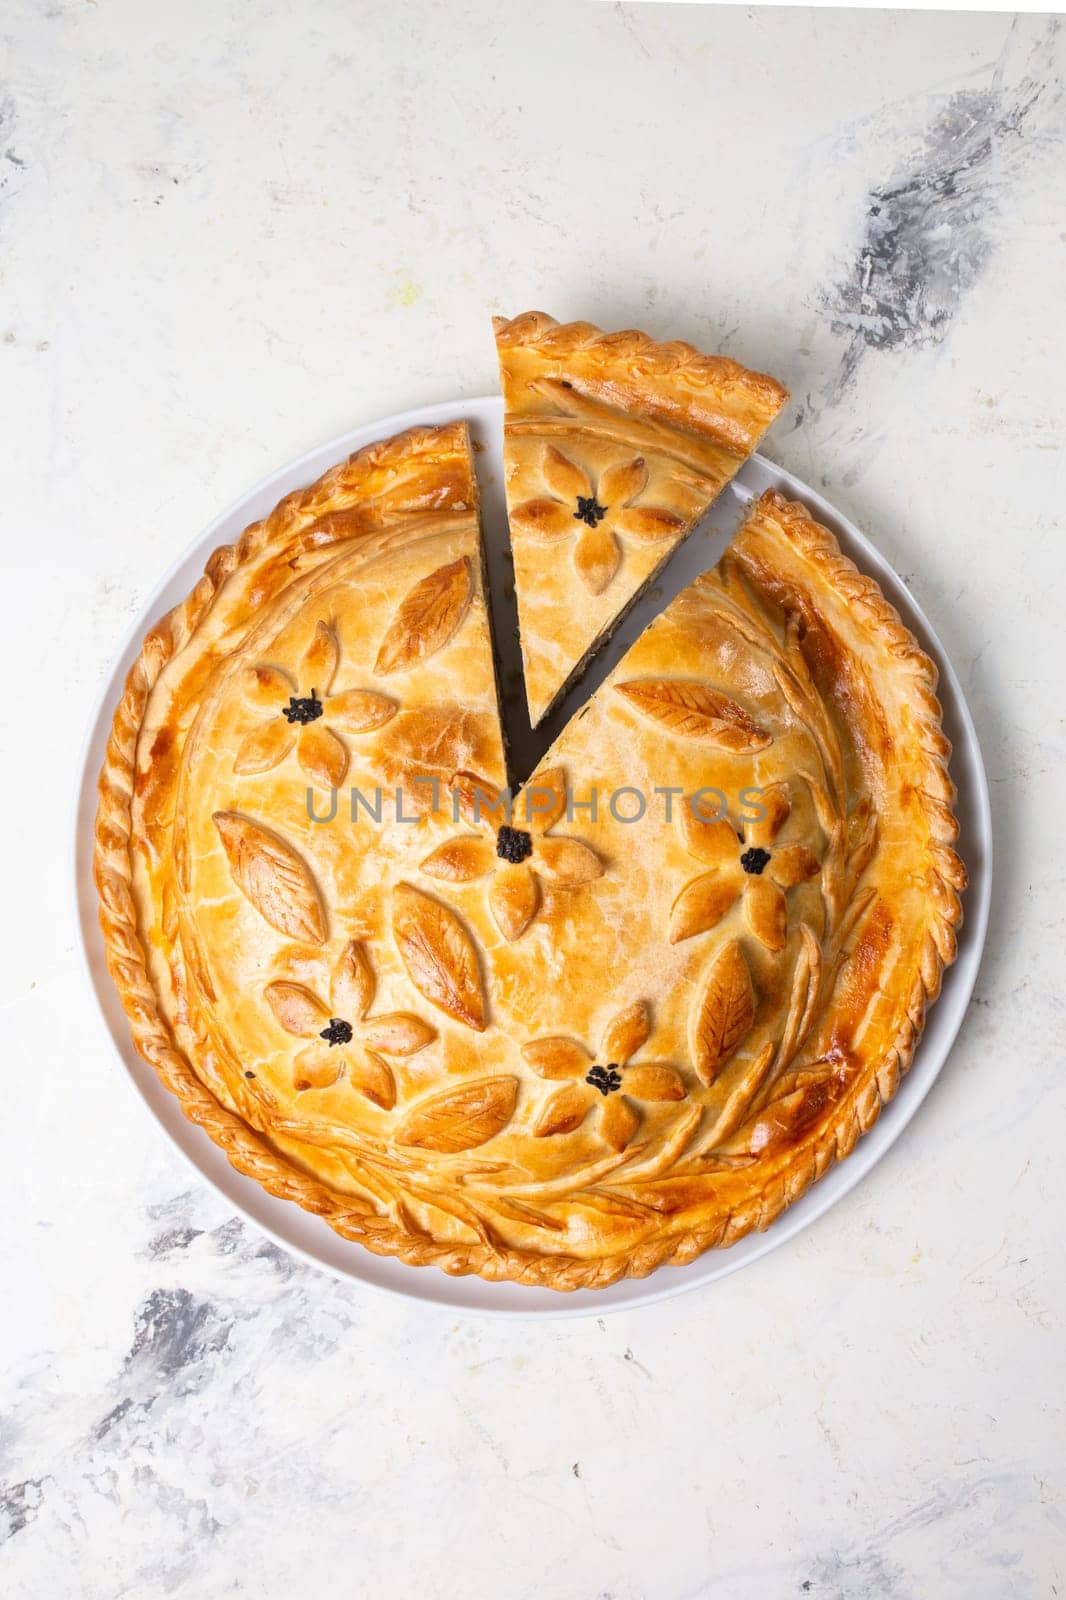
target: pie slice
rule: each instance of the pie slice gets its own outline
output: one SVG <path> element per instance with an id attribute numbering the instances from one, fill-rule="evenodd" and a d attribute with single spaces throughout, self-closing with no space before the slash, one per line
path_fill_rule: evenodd
<path id="1" fill-rule="evenodd" d="M 934 668 L 877 589 L 800 506 L 765 495 L 718 568 L 688 587 L 632 647 L 509 809 L 499 793 L 504 777 L 466 428 L 418 429 L 358 453 L 215 554 L 192 594 L 150 632 L 124 688 L 100 781 L 95 867 L 109 965 L 140 1053 L 239 1170 L 373 1251 L 416 1264 L 563 1289 L 601 1286 L 693 1257 L 766 1226 L 850 1149 L 898 1088 L 954 950 L 963 885 Z"/>
<path id="2" fill-rule="evenodd" d="M 561 325 L 545 313 L 529 312 L 512 320 L 494 319 L 505 407 L 505 476 L 526 691 L 532 725 L 539 723 L 587 658 L 611 631 L 755 448 L 789 396 L 776 381 L 725 358 L 702 355 L 685 342 L 655 343 L 637 331 L 606 334 L 587 322 Z"/>

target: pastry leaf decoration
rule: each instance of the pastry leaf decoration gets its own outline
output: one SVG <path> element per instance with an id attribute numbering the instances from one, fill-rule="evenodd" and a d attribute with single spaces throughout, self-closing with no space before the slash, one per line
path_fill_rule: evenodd
<path id="1" fill-rule="evenodd" d="M 279 1024 L 290 1034 L 303 1037 L 311 1037 L 320 1032 L 330 1021 L 329 1010 L 313 993 L 302 985 L 284 981 L 276 981 L 267 985 L 264 994 Z"/>
<path id="2" fill-rule="evenodd" d="M 590 1108 L 590 1100 L 580 1084 L 571 1083 L 565 1085 L 551 1096 L 540 1113 L 533 1130 L 536 1137 L 550 1137 L 568 1134 L 576 1130 L 584 1120 Z"/>
<path id="3" fill-rule="evenodd" d="M 581 529 L 573 551 L 573 561 L 576 572 L 590 594 L 597 597 L 604 592 L 611 582 L 621 563 L 621 550 L 610 525 L 598 525 L 597 520 L 591 520 Z"/>
<path id="4" fill-rule="evenodd" d="M 354 1088 L 382 1110 L 391 1110 L 395 1104 L 396 1092 L 394 1075 L 388 1065 L 374 1051 L 366 1050 L 347 1064 L 348 1077 Z"/>
<path id="5" fill-rule="evenodd" d="M 397 712 L 397 702 L 377 692 L 356 688 L 329 693 L 339 663 L 339 646 L 335 630 L 321 619 L 293 677 L 269 663 L 247 667 L 241 675 L 246 698 L 258 711 L 268 712 L 268 720 L 251 729 L 236 752 L 233 769 L 237 775 L 259 774 L 276 768 L 295 747 L 297 760 L 305 776 L 322 787 L 340 787 L 348 771 L 349 753 L 337 730 L 349 735 L 371 732 L 387 723 Z"/>
<path id="6" fill-rule="evenodd" d="M 332 970 L 327 1002 L 300 983 L 280 979 L 267 985 L 263 993 L 278 1023 L 288 1033 L 314 1041 L 294 1060 L 293 1088 L 298 1092 L 329 1088 L 346 1076 L 352 1087 L 383 1110 L 392 1110 L 397 1096 L 393 1072 L 381 1055 L 412 1056 L 437 1037 L 434 1029 L 420 1018 L 402 1012 L 368 1017 L 375 991 L 375 977 L 362 941 L 354 939 L 348 942 Z"/>
<path id="7" fill-rule="evenodd" d="M 643 1049 L 650 1036 L 652 1024 L 651 1012 L 645 1001 L 639 1001 L 614 1014 L 602 1032 L 597 1057 L 575 1040 L 554 1036 L 528 1042 L 522 1048 L 525 1061 L 539 1077 L 549 1080 L 571 1079 L 566 1088 L 554 1092 L 542 1106 L 533 1128 L 534 1137 L 543 1138 L 569 1134 L 577 1129 L 594 1106 L 595 1133 L 618 1154 L 627 1148 L 640 1125 L 641 1115 L 636 1102 L 672 1102 L 686 1099 L 686 1087 L 678 1071 L 666 1062 L 629 1062 L 632 1056 Z"/>
<path id="8" fill-rule="evenodd" d="M 547 543 L 573 539 L 572 560 L 578 576 L 590 593 L 597 597 L 606 589 L 621 565 L 623 554 L 618 537 L 646 545 L 677 536 L 684 527 L 684 520 L 664 506 L 632 504 L 648 487 L 649 473 L 644 456 L 614 463 L 593 479 L 583 467 L 548 443 L 542 459 L 543 480 L 553 494 L 537 496 L 513 507 L 510 516 L 511 524 L 536 541 Z"/>
<path id="9" fill-rule="evenodd" d="M 440 650 L 454 634 L 465 614 L 471 599 L 470 569 L 466 558 L 460 558 L 428 575 L 413 587 L 401 603 L 380 647 L 374 670 L 383 675 L 405 670 Z"/>
<path id="10" fill-rule="evenodd" d="M 309 869 L 302 857 L 278 835 L 236 812 L 218 812 L 213 816 L 235 884 L 269 925 L 289 937 L 313 943 L 323 943 L 327 936 L 326 916 L 321 896 Z"/>
<path id="11" fill-rule="evenodd" d="M 484 1031 L 486 1021 L 485 1001 L 476 951 L 468 933 L 456 915 L 445 905 L 407 884 L 400 884 L 395 891 L 393 903 L 393 929 L 397 945 L 410 980 L 423 996 L 447 1015 L 478 1032 Z"/>
<path id="12" fill-rule="evenodd" d="M 517 1095 L 517 1080 L 510 1076 L 497 1076 L 477 1080 L 431 1096 L 415 1105 L 402 1121 L 396 1132 L 396 1142 L 445 1153 L 454 1153 L 482 1145 L 502 1129 L 513 1113 Z"/>
<path id="13" fill-rule="evenodd" d="M 695 1070 L 704 1086 L 710 1086 L 721 1068 L 729 1059 L 751 1027 L 755 1013 L 755 997 L 750 973 L 739 943 L 734 940 L 725 946 L 711 964 L 692 1014 L 690 1043 Z"/>
<path id="14" fill-rule="evenodd" d="M 831 1063 L 815 1062 L 811 1068 L 796 1075 L 797 1087 L 772 1101 L 742 1126 L 728 1147 L 732 1153 L 756 1156 L 799 1141 L 815 1126 L 837 1097 L 840 1087 Z"/>
<path id="15" fill-rule="evenodd" d="M 739 754 L 760 751 L 772 742 L 772 736 L 757 724 L 739 704 L 701 683 L 687 680 L 648 678 L 617 684 L 617 689 L 641 715 L 674 735 Z"/>
<path id="16" fill-rule="evenodd" d="M 593 1059 L 587 1050 L 575 1041 L 562 1037 L 552 1036 L 527 1043 L 521 1048 L 524 1058 L 538 1076 L 547 1080 L 568 1079 L 576 1076 L 583 1077 Z"/>

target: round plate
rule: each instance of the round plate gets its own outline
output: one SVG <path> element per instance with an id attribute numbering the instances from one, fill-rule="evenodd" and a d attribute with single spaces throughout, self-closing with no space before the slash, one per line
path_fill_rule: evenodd
<path id="1" fill-rule="evenodd" d="M 502 485 L 502 400 L 488 397 L 412 410 L 345 434 L 268 477 L 213 522 L 165 577 L 143 609 L 104 685 L 84 748 L 74 842 L 75 895 L 88 976 L 110 1036 L 138 1094 L 176 1147 L 233 1208 L 292 1254 L 340 1276 L 390 1292 L 479 1314 L 573 1316 L 656 1302 L 725 1277 L 795 1236 L 855 1186 L 903 1131 L 929 1091 L 958 1033 L 975 981 L 987 927 L 991 882 L 991 833 L 988 785 L 974 727 L 956 676 L 931 626 L 900 579 L 861 533 L 800 480 L 760 456 L 752 457 L 718 501 L 706 525 L 712 539 L 697 531 L 670 564 L 661 584 L 637 606 L 612 638 L 609 658 L 613 661 L 673 593 L 717 560 L 747 500 L 771 486 L 803 502 L 834 532 L 842 548 L 882 589 L 938 666 L 945 727 L 954 747 L 951 768 L 959 793 L 960 851 L 970 877 L 957 961 L 947 974 L 911 1068 L 898 1093 L 848 1158 L 833 1169 L 764 1233 L 749 1235 L 726 1250 L 710 1251 L 686 1266 L 661 1268 L 649 1278 L 625 1280 L 606 1289 L 563 1292 L 447 1275 L 435 1267 L 413 1268 L 395 1259 L 376 1256 L 294 1204 L 273 1197 L 253 1181 L 238 1174 L 208 1136 L 185 1117 L 178 1103 L 134 1050 L 123 1010 L 107 973 L 91 868 L 97 775 L 102 763 L 114 706 L 147 628 L 191 590 L 215 546 L 233 541 L 249 523 L 266 515 L 284 495 L 314 480 L 344 456 L 369 443 L 414 425 L 466 418 L 482 448 L 477 459 L 491 582 L 503 565 L 492 558 L 507 547 Z M 598 661 L 563 707 L 589 694 L 608 668 Z"/>

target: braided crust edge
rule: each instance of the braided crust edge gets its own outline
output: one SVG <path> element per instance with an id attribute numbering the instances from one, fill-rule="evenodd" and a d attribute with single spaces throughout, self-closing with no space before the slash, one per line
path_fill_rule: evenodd
<path id="1" fill-rule="evenodd" d="M 725 415 L 714 418 L 714 425 L 690 419 L 694 427 L 713 436 L 726 432 L 736 447 L 746 454 L 754 450 L 771 422 L 790 398 L 788 390 L 768 374 L 753 371 L 728 357 L 703 353 L 686 341 L 657 342 L 638 330 L 607 332 L 585 321 L 562 324 L 545 312 L 529 311 L 509 320 L 495 316 L 493 324 L 499 351 L 528 348 L 553 361 L 564 362 L 580 355 L 581 364 L 612 383 L 621 379 L 638 392 L 642 386 L 651 391 L 672 384 L 698 398 L 705 413 L 717 405 Z"/>
<path id="2" fill-rule="evenodd" d="M 746 1209 L 729 1217 L 721 1244 L 732 1243 L 746 1231 L 764 1229 L 833 1165 L 850 1154 L 861 1134 L 869 1131 L 907 1073 L 923 1031 L 927 1009 L 939 996 L 943 972 L 957 957 L 957 932 L 963 917 L 961 895 L 967 886 L 966 868 L 954 848 L 959 826 L 951 806 L 956 792 L 947 767 L 952 749 L 942 727 L 942 709 L 936 694 L 939 672 L 874 580 L 861 573 L 841 550 L 832 532 L 814 520 L 805 506 L 769 489 L 757 501 L 731 550 L 744 560 L 745 529 L 765 524 L 773 537 L 787 540 L 864 624 L 898 669 L 911 674 L 907 697 L 914 719 L 913 734 L 921 751 L 922 779 L 918 801 L 928 826 L 930 909 L 920 954 L 918 974 L 904 1009 L 904 1018 L 878 1066 L 867 1069 L 829 1123 L 818 1130 L 797 1162 Z"/>
<path id="3" fill-rule="evenodd" d="M 950 752 L 935 694 L 937 671 L 875 584 L 857 571 L 828 530 L 813 522 L 805 508 L 771 493 L 756 509 L 772 512 L 781 529 L 848 603 L 861 608 L 888 653 L 911 669 L 924 762 L 935 894 L 917 981 L 907 1003 L 905 1020 L 877 1069 L 866 1074 L 830 1121 L 793 1152 L 787 1171 L 773 1175 L 764 1189 L 715 1223 L 602 1259 L 546 1255 L 489 1244 L 448 1245 L 404 1229 L 350 1198 L 340 1196 L 281 1159 L 238 1117 L 218 1103 L 173 1041 L 147 974 L 132 891 L 131 812 L 137 739 L 149 694 L 166 664 L 187 642 L 228 578 L 273 539 L 282 537 L 374 468 L 388 467 L 415 449 L 431 449 L 445 429 L 414 429 L 353 455 L 308 488 L 287 496 L 267 518 L 248 527 L 235 544 L 215 550 L 191 594 L 151 629 L 127 677 L 114 717 L 100 778 L 93 861 L 108 968 L 130 1023 L 135 1047 L 189 1116 L 223 1150 L 233 1167 L 276 1197 L 294 1202 L 376 1254 L 397 1257 L 412 1266 L 434 1265 L 453 1275 L 468 1274 L 567 1291 L 608 1286 L 625 1277 L 644 1277 L 663 1264 L 686 1265 L 708 1249 L 728 1247 L 751 1231 L 763 1231 L 836 1162 L 847 1156 L 897 1091 L 921 1034 L 927 1006 L 939 993 L 942 969 L 954 959 L 966 871 L 951 845 L 957 834 L 947 762 Z"/>

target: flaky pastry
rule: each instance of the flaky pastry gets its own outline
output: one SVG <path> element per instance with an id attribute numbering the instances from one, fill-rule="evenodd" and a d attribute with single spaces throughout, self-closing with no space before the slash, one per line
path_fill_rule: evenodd
<path id="1" fill-rule="evenodd" d="M 531 720 L 536 726 L 600 642 L 607 636 L 750 455 L 789 396 L 775 380 L 723 357 L 707 356 L 685 342 L 657 343 L 635 330 L 607 334 L 586 321 L 561 325 L 545 313 L 532 312 L 494 321 L 505 405 L 504 442 L 505 477 L 525 682 Z"/>
<path id="2" fill-rule="evenodd" d="M 478 537 L 476 488 L 465 425 L 415 430 L 361 451 L 217 552 L 191 595 L 151 630 L 124 688 L 101 776 L 95 865 L 108 958 L 139 1052 L 237 1168 L 373 1251 L 448 1270 L 565 1289 L 602 1286 L 730 1243 L 770 1222 L 850 1149 L 896 1091 L 954 948 L 963 885 L 934 667 L 881 594 L 802 507 L 770 492 L 755 506 L 722 563 L 683 591 L 625 655 L 508 808 Z"/>

